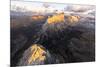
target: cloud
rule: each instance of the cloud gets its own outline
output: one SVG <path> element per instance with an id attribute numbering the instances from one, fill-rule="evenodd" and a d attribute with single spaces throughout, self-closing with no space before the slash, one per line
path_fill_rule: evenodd
<path id="1" fill-rule="evenodd" d="M 95 6 L 89 5 L 68 5 L 67 9 L 68 11 L 79 12 L 87 12 L 85 11 L 91 10 L 95 8 Z"/>

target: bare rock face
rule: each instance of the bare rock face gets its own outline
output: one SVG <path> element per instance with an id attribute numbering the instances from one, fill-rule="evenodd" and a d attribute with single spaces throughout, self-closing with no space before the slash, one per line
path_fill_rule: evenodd
<path id="1" fill-rule="evenodd" d="M 58 54 L 53 54 L 51 55 L 48 50 L 47 50 L 42 46 L 38 44 L 33 44 L 32 46 L 25 51 L 23 55 L 18 64 L 18 66 L 22 66 L 25 65 L 23 66 L 32 65 L 39 65 L 51 63 L 60 63 L 61 61 L 60 59 L 59 61 L 59 57 L 61 60 L 61 56 L 57 55 Z"/>
<path id="2" fill-rule="evenodd" d="M 42 34 L 40 36 L 39 43 L 41 44 L 52 53 L 52 52 L 56 54 L 58 53 L 58 54 L 64 58 L 64 62 L 68 63 L 73 62 L 81 62 L 94 61 L 95 59 L 95 31 L 94 27 L 95 25 L 92 26 L 90 25 L 94 23 L 89 21 L 91 20 L 87 19 L 88 20 L 83 22 L 80 20 L 84 20 L 79 16 L 74 16 L 64 17 L 64 14 L 60 13 L 62 14 L 56 15 L 53 16 L 48 18 L 46 23 L 43 25 L 41 33 L 42 31 Z M 61 18 L 63 19 L 60 19 Z M 61 20 L 58 20 L 59 19 Z"/>
<path id="3" fill-rule="evenodd" d="M 48 18 L 44 24 L 42 25 L 42 29 L 40 31 L 38 35 L 38 37 L 33 44 L 29 48 L 25 50 L 18 62 L 19 63 L 15 63 L 19 66 L 32 65 L 53 64 L 64 63 L 81 62 L 84 62 L 95 61 L 95 24 L 87 18 L 88 19 L 84 19 L 84 17 L 78 16 L 64 16 L 64 13 L 59 13 L 61 14 L 58 14 Z"/>
<path id="4" fill-rule="evenodd" d="M 70 16 L 66 18 L 65 19 L 64 13 L 60 13 L 62 14 L 58 14 L 48 18 L 46 22 L 43 26 L 41 32 L 41 34 L 40 39 L 44 40 L 51 41 L 52 44 L 55 44 L 56 47 L 58 41 L 59 43 L 60 44 L 65 43 L 65 40 L 67 44 L 67 41 L 71 39 L 73 37 L 78 37 L 79 35 L 80 33 L 81 35 L 81 31 L 73 29 L 75 28 L 73 27 L 77 28 L 76 27 L 79 23 L 78 19 L 80 18 L 76 16 Z M 74 36 L 73 34 L 74 32 Z M 65 46 L 66 48 L 66 45 Z"/>
<path id="5" fill-rule="evenodd" d="M 34 44 L 24 52 L 23 56 L 20 60 L 20 61 L 18 65 L 31 65 L 34 64 L 32 65 L 40 64 L 44 64 L 44 60 L 46 59 L 46 53 L 45 49 L 41 46 L 36 44 Z"/>
<path id="6" fill-rule="evenodd" d="M 11 28 L 10 26 L 11 32 L 10 31 L 11 35 L 11 39 L 10 37 L 11 41 L 11 48 L 10 46 L 11 50 L 11 66 L 16 66 L 22 56 L 22 55 L 26 49 L 30 47 L 31 45 L 35 40 L 36 38 L 37 40 L 37 34 L 40 30 L 42 26 L 46 19 L 44 16 L 39 16 L 41 15 L 37 16 L 36 15 L 37 20 L 32 19 L 32 17 L 30 16 L 21 16 L 23 15 L 19 16 L 13 15 L 15 16 L 11 16 Z"/>

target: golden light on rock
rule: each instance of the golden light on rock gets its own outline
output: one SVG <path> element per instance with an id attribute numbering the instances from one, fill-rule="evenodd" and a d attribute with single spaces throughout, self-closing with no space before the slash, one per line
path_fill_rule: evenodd
<path id="1" fill-rule="evenodd" d="M 56 23 L 60 23 L 65 21 L 64 14 L 65 13 L 60 13 L 51 17 L 49 16 L 47 20 L 47 21 L 49 24 Z M 69 23 L 75 23 L 79 21 L 80 20 L 80 16 L 75 16 L 71 15 L 73 16 L 69 16 L 66 18 Z"/>
<path id="2" fill-rule="evenodd" d="M 30 65 L 33 61 L 34 62 L 38 60 L 40 62 L 45 60 L 46 56 L 45 57 L 46 52 L 43 47 L 35 44 L 36 45 L 31 46 L 31 53 L 32 53 L 28 60 L 28 62 Z"/>
<path id="3" fill-rule="evenodd" d="M 48 18 L 47 21 L 49 24 L 55 23 L 64 22 L 64 13 L 59 13 L 61 14 L 58 14 Z"/>
<path id="4" fill-rule="evenodd" d="M 41 20 L 45 18 L 45 17 L 41 15 L 36 15 L 38 16 L 33 16 L 31 17 L 33 21 L 34 20 Z"/>
<path id="5" fill-rule="evenodd" d="M 78 16 L 68 16 L 67 20 L 68 20 L 69 23 L 75 23 L 79 21 L 80 17 Z"/>

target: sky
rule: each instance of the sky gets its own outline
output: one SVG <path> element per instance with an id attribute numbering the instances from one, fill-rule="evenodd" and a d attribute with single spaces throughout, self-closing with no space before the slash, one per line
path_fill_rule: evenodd
<path id="1" fill-rule="evenodd" d="M 25 7 L 30 10 L 33 10 L 33 8 L 36 9 L 34 8 L 38 9 L 41 9 L 39 7 L 43 8 L 43 3 L 42 2 L 38 2 L 26 1 L 12 1 L 11 3 L 11 7 L 14 5 L 22 7 Z M 66 6 L 67 8 L 67 4 L 62 4 L 50 3 L 46 3 L 50 5 L 50 8 L 53 8 L 59 10 L 63 10 Z M 37 7 L 38 7 L 39 8 L 37 8 Z"/>
<path id="2" fill-rule="evenodd" d="M 34 1 L 47 2 L 52 2 L 63 3 L 67 3 L 80 4 L 85 4 L 92 5 L 96 5 L 96 0 L 16 0 L 19 1 Z"/>
<path id="3" fill-rule="evenodd" d="M 66 4 L 62 3 L 53 3 L 43 2 L 31 1 L 22 1 L 24 0 L 20 1 L 16 0 L 17 1 L 13 0 L 12 2 L 11 0 L 11 10 L 12 10 L 16 9 L 12 7 L 14 6 L 18 6 L 26 9 L 26 10 L 38 12 L 45 12 L 46 7 L 45 9 L 43 6 L 44 3 L 51 5 L 50 6 L 48 12 L 53 12 L 54 10 L 63 11 L 66 6 L 66 10 L 70 12 L 80 12 L 81 10 L 81 13 L 88 14 L 90 12 L 94 12 L 95 10 L 95 6 L 93 5 L 84 5 L 76 4 L 72 4 L 64 3 Z"/>

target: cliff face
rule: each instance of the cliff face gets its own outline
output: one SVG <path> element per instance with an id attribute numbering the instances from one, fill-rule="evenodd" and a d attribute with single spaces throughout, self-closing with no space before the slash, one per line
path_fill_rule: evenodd
<path id="1" fill-rule="evenodd" d="M 39 28 L 41 30 L 39 30 L 37 38 L 34 39 L 34 43 L 33 41 L 32 44 L 28 49 L 24 50 L 22 54 L 21 55 L 20 59 L 17 61 L 19 62 L 15 64 L 18 65 L 35 65 L 46 64 L 65 63 L 78 62 L 82 62 L 95 61 L 95 22 L 90 21 L 90 19 L 89 18 L 85 19 L 84 17 L 78 16 L 73 16 L 75 15 L 69 16 L 65 16 L 64 13 L 61 13 L 50 17 L 48 17 L 48 18 L 45 23 L 43 23 L 42 27 L 41 25 L 41 29 Z"/>
<path id="2" fill-rule="evenodd" d="M 91 26 L 91 24 L 94 24 L 88 20 L 84 22 L 81 21 L 81 17 L 79 16 L 68 16 L 67 18 L 63 17 L 61 20 L 65 20 L 60 22 L 59 21 L 59 20 L 55 19 L 54 16 L 50 18 L 51 19 L 59 22 L 60 23 L 53 23 L 53 21 L 51 21 L 52 23 L 53 24 L 49 23 L 48 22 L 48 21 L 43 25 L 41 38 L 40 39 L 41 44 L 45 47 L 52 52 L 60 54 L 64 59 L 64 61 L 69 63 L 70 62 L 79 62 L 94 61 L 95 59 L 95 33 L 94 26 Z M 57 19 L 60 15 L 57 15 L 56 16 Z M 62 13 L 61 15 L 62 16 Z"/>
<path id="3" fill-rule="evenodd" d="M 36 65 L 49 64 L 59 63 L 63 63 L 64 62 L 64 58 L 58 54 L 52 53 L 49 52 L 49 51 L 39 44 L 32 44 L 32 46 L 25 51 L 22 58 L 20 60 L 18 64 L 19 65 L 23 65 L 21 66 L 25 65 L 23 66 L 28 65 Z"/>
<path id="4" fill-rule="evenodd" d="M 39 64 L 44 64 L 44 62 L 46 58 L 46 52 L 45 48 L 40 45 L 36 44 L 34 44 L 24 52 L 23 56 L 24 57 L 20 59 L 19 65 L 26 65 Z M 24 61 L 24 62 L 23 63 L 23 61 Z"/>

